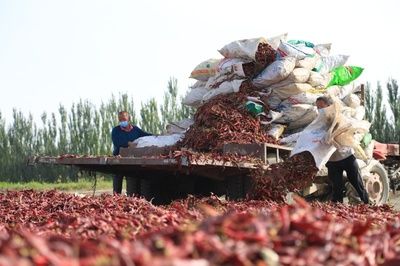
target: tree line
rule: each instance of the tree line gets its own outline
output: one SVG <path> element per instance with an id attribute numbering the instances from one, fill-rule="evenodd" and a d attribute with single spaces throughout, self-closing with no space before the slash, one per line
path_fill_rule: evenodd
<path id="1" fill-rule="evenodd" d="M 366 118 L 371 124 L 370 133 L 372 134 L 373 138 L 380 142 L 387 143 L 400 143 L 400 92 L 397 80 L 393 79 L 391 79 L 383 86 L 379 81 L 375 88 L 369 83 L 366 84 L 365 96 Z"/>
<path id="2" fill-rule="evenodd" d="M 191 115 L 192 109 L 181 104 L 181 99 L 178 95 L 177 79 L 172 78 L 169 80 L 160 105 L 154 97 L 141 104 L 139 114 L 136 113 L 133 99 L 126 94 L 121 94 L 117 96 L 112 95 L 110 99 L 97 106 L 85 99 L 73 104 L 68 110 L 65 106 L 60 105 L 57 113 L 50 113 L 44 112 L 41 116 L 41 123 L 37 124 L 31 114 L 25 115 L 21 111 L 13 110 L 11 122 L 7 124 L 0 111 L 0 178 L 4 181 L 16 182 L 35 181 L 53 182 L 58 181 L 76 180 L 78 176 L 77 170 L 70 167 L 38 165 L 33 167 L 27 165 L 27 158 L 34 155 L 52 155 L 69 154 L 92 155 L 112 155 L 111 129 L 118 124 L 117 112 L 125 110 L 130 113 L 132 123 L 151 133 L 158 134 L 162 133 L 169 121 L 178 121 Z"/>
<path id="3" fill-rule="evenodd" d="M 31 114 L 26 115 L 19 111 L 13 110 L 11 123 L 6 123 L 0 111 L 0 178 L 4 181 L 18 182 L 33 181 L 53 182 L 58 181 L 76 180 L 78 176 L 77 169 L 69 167 L 38 165 L 33 167 L 27 165 L 27 158 L 33 155 L 56 155 L 65 154 L 98 155 L 111 155 L 112 145 L 110 134 L 112 127 L 118 123 L 117 113 L 122 110 L 129 111 L 132 123 L 138 125 L 145 131 L 158 134 L 163 132 L 168 122 L 177 121 L 189 117 L 193 114 L 193 110 L 181 104 L 181 99 L 178 95 L 177 79 L 171 78 L 164 93 L 161 103 L 152 98 L 141 104 L 139 114 L 136 113 L 133 99 L 126 94 L 114 95 L 107 101 L 97 106 L 85 99 L 73 104 L 68 110 L 65 106 L 59 105 L 58 112 L 49 114 L 45 112 L 41 115 L 41 123 L 36 124 Z M 374 138 L 381 142 L 399 142 L 400 136 L 400 93 L 396 79 L 390 79 L 383 87 L 380 82 L 375 86 L 369 83 L 366 84 L 365 97 L 366 117 L 371 123 L 370 131 Z"/>

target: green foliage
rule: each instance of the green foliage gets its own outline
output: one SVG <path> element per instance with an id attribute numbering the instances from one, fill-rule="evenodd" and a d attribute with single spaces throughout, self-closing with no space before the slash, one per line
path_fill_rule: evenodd
<path id="1" fill-rule="evenodd" d="M 11 123 L 6 123 L 0 111 L 0 176 L 2 181 L 21 182 L 33 181 L 52 182 L 59 180 L 63 182 L 70 181 L 78 181 L 78 171 L 72 167 L 50 166 L 40 165 L 32 167 L 26 165 L 27 158 L 36 155 L 54 155 L 69 154 L 92 155 L 110 155 L 112 150 L 111 131 L 114 126 L 118 124 L 118 112 L 124 110 L 130 113 L 132 123 L 151 133 L 158 134 L 163 132 L 168 122 L 181 120 L 190 116 L 192 111 L 181 104 L 181 98 L 178 99 L 177 79 L 170 78 L 167 89 L 164 95 L 163 104 L 158 105 L 157 101 L 153 98 L 141 104 L 140 115 L 140 122 L 137 118 L 133 98 L 124 93 L 117 96 L 112 95 L 108 101 L 102 103 L 97 107 L 88 100 L 75 103 L 68 109 L 60 104 L 57 113 L 43 113 L 38 127 L 31 115 L 25 116 L 21 111 L 13 110 Z"/>
<path id="2" fill-rule="evenodd" d="M 89 179 L 84 179 L 80 178 L 80 179 L 73 182 L 58 182 L 54 183 L 54 182 L 50 183 L 34 181 L 26 182 L 0 182 L 0 191 L 5 190 L 21 190 L 25 189 L 44 190 L 55 189 L 69 191 L 84 191 L 82 190 L 92 191 L 93 181 Z M 112 187 L 112 179 L 107 179 L 101 178 L 97 180 L 96 189 L 99 190 L 104 189 L 108 189 Z"/>
<path id="3" fill-rule="evenodd" d="M 367 84 L 365 98 L 366 116 L 367 120 L 371 122 L 371 126 L 370 131 L 373 137 L 380 142 L 388 143 L 391 142 L 400 142 L 400 93 L 396 79 L 390 79 L 387 83 L 384 89 L 378 82 L 376 89 L 373 89 L 369 83 Z"/>
<path id="4" fill-rule="evenodd" d="M 154 97 L 150 99 L 150 100 L 143 104 L 142 102 L 140 113 L 141 119 L 141 126 L 144 131 L 151 133 L 157 134 L 161 133 L 162 129 L 163 129 L 162 126 L 158 108 L 157 102 Z"/>
<path id="5" fill-rule="evenodd" d="M 388 141 L 392 142 L 396 142 L 400 143 L 400 91 L 396 80 L 392 79 L 391 78 L 387 84 L 388 98 L 388 105 L 392 113 L 393 117 L 392 121 L 388 123 L 388 138 L 387 136 Z"/>

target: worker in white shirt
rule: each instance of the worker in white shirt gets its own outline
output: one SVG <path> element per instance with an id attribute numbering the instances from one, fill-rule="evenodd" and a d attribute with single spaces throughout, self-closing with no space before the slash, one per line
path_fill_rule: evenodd
<path id="1" fill-rule="evenodd" d="M 326 165 L 328 169 L 328 176 L 332 183 L 333 191 L 333 196 L 332 201 L 337 202 L 343 202 L 344 192 L 345 187 L 343 181 L 343 171 L 345 171 L 347 175 L 347 178 L 357 192 L 360 198 L 365 204 L 369 204 L 369 199 L 368 194 L 364 186 L 360 172 L 358 164 L 354 155 L 354 150 L 350 147 L 339 147 L 333 154 Z M 318 110 L 325 108 L 332 104 L 331 100 L 327 97 L 324 96 L 317 98 L 316 103 Z"/>

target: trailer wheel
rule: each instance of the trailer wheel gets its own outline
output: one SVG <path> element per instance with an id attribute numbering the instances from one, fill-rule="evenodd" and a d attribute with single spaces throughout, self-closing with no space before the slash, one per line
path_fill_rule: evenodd
<path id="1" fill-rule="evenodd" d="M 141 179 L 140 182 L 140 195 L 144 197 L 146 200 L 150 201 L 154 196 L 153 194 L 151 181 L 146 179 Z"/>
<path id="2" fill-rule="evenodd" d="M 242 199 L 244 196 L 244 186 L 243 177 L 241 176 L 231 176 L 226 178 L 226 194 L 227 198 L 231 200 L 235 200 Z"/>
<path id="3" fill-rule="evenodd" d="M 364 185 L 368 193 L 370 199 L 375 205 L 379 205 L 387 203 L 389 197 L 390 189 L 389 179 L 386 172 L 385 168 L 380 163 L 376 163 L 371 169 L 367 176 L 363 176 Z"/>
<path id="4" fill-rule="evenodd" d="M 127 196 L 129 196 L 138 195 L 140 192 L 140 186 L 138 178 L 132 177 L 126 177 L 126 186 Z"/>
<path id="5" fill-rule="evenodd" d="M 362 176 L 364 185 L 368 193 L 371 203 L 375 205 L 381 205 L 387 203 L 389 198 L 390 188 L 389 178 L 388 177 L 385 168 L 380 163 L 376 163 L 371 167 L 370 171 Z M 350 203 L 360 203 L 361 201 L 359 198 L 357 193 L 353 187 L 349 182 L 346 182 L 346 194 Z"/>

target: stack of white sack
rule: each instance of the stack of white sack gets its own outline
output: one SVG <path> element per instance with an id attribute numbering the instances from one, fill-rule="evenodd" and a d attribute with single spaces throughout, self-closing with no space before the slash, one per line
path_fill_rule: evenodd
<path id="1" fill-rule="evenodd" d="M 315 44 L 311 42 L 298 40 L 287 40 L 287 33 L 271 38 L 259 38 L 240 40 L 232 42 L 217 50 L 224 58 L 209 59 L 196 66 L 189 76 L 197 81 L 188 91 L 182 103 L 192 107 L 197 107 L 219 95 L 235 93 L 241 90 L 245 84 L 251 81 L 255 90 L 259 93 L 258 100 L 263 100 L 264 112 L 260 113 L 260 123 L 268 126 L 267 134 L 278 140 L 283 135 L 287 136 L 292 133 L 301 132 L 317 118 L 318 114 L 315 104 L 317 98 L 324 95 L 334 97 L 343 101 L 342 111 L 346 117 L 361 121 L 365 115 L 365 110 L 352 95 L 355 91 L 353 83 L 362 73 L 363 68 L 355 66 L 345 66 L 349 56 L 340 54 L 336 55 L 331 54 L 331 44 Z"/>
<path id="2" fill-rule="evenodd" d="M 275 123 L 286 125 L 284 133 L 291 133 L 301 131 L 317 117 L 317 111 L 315 107 L 316 99 L 321 96 L 327 95 L 339 98 L 355 104 L 354 99 L 347 97 L 354 92 L 354 87 L 351 83 L 360 76 L 363 70 L 362 68 L 353 66 L 344 66 L 350 56 L 344 55 L 330 55 L 331 44 L 323 44 L 315 45 L 310 42 L 295 40 L 286 41 L 282 39 L 277 50 L 277 60 L 267 67 L 257 76 L 253 80 L 254 85 L 269 96 L 264 100 L 273 112 L 279 112 L 281 117 L 272 122 Z M 363 107 L 351 107 L 355 109 L 348 109 L 349 116 L 356 118 L 359 120 L 363 118 Z M 274 123 L 272 127 L 276 127 Z"/>
<path id="3" fill-rule="evenodd" d="M 259 38 L 239 40 L 229 43 L 217 51 L 224 57 L 222 58 L 205 60 L 196 66 L 191 73 L 190 77 L 198 81 L 191 86 L 183 100 L 183 104 L 193 107 L 197 107 L 220 94 L 225 94 L 234 93 L 239 91 L 243 82 L 252 78 L 266 67 L 275 61 L 278 47 L 281 41 L 285 41 L 287 34 L 283 34 L 270 38 Z"/>

